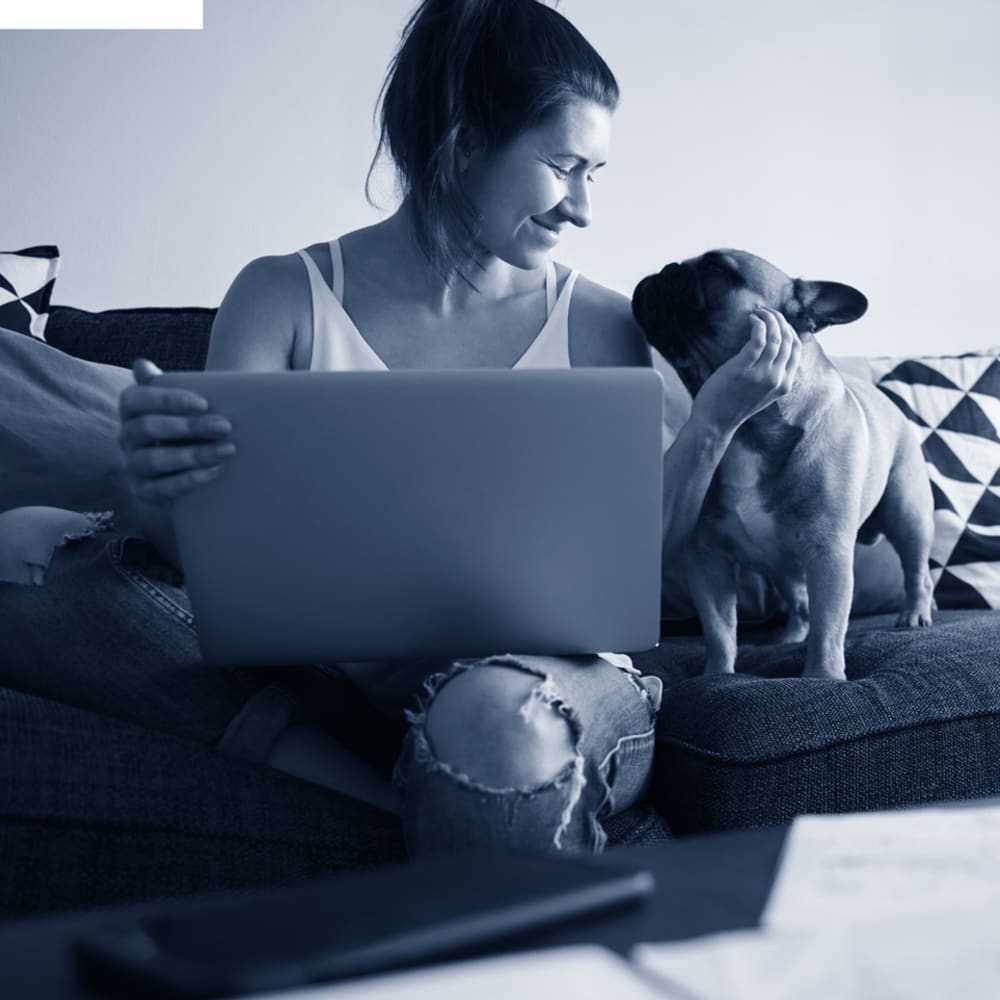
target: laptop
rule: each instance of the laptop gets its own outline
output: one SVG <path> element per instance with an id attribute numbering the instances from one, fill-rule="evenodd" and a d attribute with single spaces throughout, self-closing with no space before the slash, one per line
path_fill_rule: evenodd
<path id="1" fill-rule="evenodd" d="M 157 384 L 194 390 L 231 421 L 237 452 L 213 481 L 178 499 L 174 506 L 175 527 L 203 657 L 210 663 L 256 665 L 473 656 L 507 653 L 564 655 L 649 649 L 659 642 L 662 521 L 662 380 L 652 368 L 587 368 L 572 370 L 415 370 L 380 372 L 173 372 L 157 377 Z"/>

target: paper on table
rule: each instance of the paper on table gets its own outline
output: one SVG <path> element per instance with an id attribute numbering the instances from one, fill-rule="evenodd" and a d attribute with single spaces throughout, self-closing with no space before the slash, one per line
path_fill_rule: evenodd
<path id="1" fill-rule="evenodd" d="M 512 1000 L 552 1000 L 559 997 L 572 997 L 576 1000 L 661 1000 L 670 994 L 651 987 L 618 955 L 599 946 L 586 945 L 529 952 L 448 964 L 372 977 L 341 984 L 255 996 L 253 1000 L 416 1000 Z"/>
<path id="2" fill-rule="evenodd" d="M 777 876 L 760 922 L 764 926 L 794 930 L 810 927 L 829 927 L 831 923 L 975 904 L 1000 897 L 1000 806 L 933 808 L 873 813 L 799 817 L 794 821 L 784 847 Z"/>
<path id="3" fill-rule="evenodd" d="M 1000 951 L 996 946 L 997 907 L 930 914 L 924 913 L 871 922 L 834 924 L 824 931 L 814 926 L 799 932 L 784 930 L 753 930 L 716 935 L 687 942 L 637 945 L 630 957 L 666 989 L 689 1000 L 848 1000 L 938 1000 L 947 996 L 981 998 L 1000 996 Z"/>

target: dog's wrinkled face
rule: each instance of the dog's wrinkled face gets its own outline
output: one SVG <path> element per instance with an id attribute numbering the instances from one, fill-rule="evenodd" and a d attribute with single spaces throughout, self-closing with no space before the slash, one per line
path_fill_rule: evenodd
<path id="1" fill-rule="evenodd" d="M 652 345 L 674 366 L 693 395 L 709 375 L 744 346 L 750 333 L 749 314 L 762 307 L 781 312 L 790 325 L 804 338 L 830 325 L 848 323 L 860 317 L 867 308 L 867 299 L 853 287 L 834 282 L 793 279 L 760 257 L 739 250 L 719 249 L 679 263 L 668 264 L 658 273 L 642 279 L 633 293 L 632 312 Z"/>

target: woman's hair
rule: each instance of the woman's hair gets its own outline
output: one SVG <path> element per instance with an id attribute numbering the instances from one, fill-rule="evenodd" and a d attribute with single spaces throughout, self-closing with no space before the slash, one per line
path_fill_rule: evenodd
<path id="1" fill-rule="evenodd" d="M 380 154 L 388 153 L 395 165 L 404 197 L 409 199 L 415 240 L 432 265 L 448 282 L 463 268 L 478 231 L 477 215 L 459 182 L 456 153 L 472 141 L 495 149 L 575 99 L 586 99 L 614 111 L 620 98 L 616 79 L 603 59 L 567 19 L 540 0 L 423 0 L 404 27 L 400 45 L 392 60 L 379 97 L 380 139 L 365 188 L 370 201 L 370 176 Z"/>

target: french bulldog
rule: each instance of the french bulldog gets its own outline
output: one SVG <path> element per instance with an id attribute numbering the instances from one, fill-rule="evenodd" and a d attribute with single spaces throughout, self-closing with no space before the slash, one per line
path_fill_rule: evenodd
<path id="1" fill-rule="evenodd" d="M 837 371 L 814 335 L 830 325 L 853 322 L 867 311 L 867 298 L 855 289 L 842 283 L 793 279 L 759 256 L 724 248 L 668 266 L 638 282 L 631 307 L 650 344 L 673 365 L 692 397 L 714 371 L 743 348 L 749 337 L 751 312 L 761 307 L 780 312 L 801 339 L 801 361 L 790 390 L 738 427 L 712 479 L 691 540 L 684 553 L 689 586 L 707 642 L 706 673 L 733 672 L 736 658 L 736 563 L 770 577 L 788 608 L 788 621 L 780 642 L 807 641 L 804 677 L 845 679 L 844 643 L 853 591 L 854 542 L 872 543 L 884 534 L 902 559 L 906 597 L 896 625 L 920 628 L 931 624 L 932 587 L 928 564 L 933 531 L 933 500 L 919 441 L 905 417 L 873 384 Z"/>

